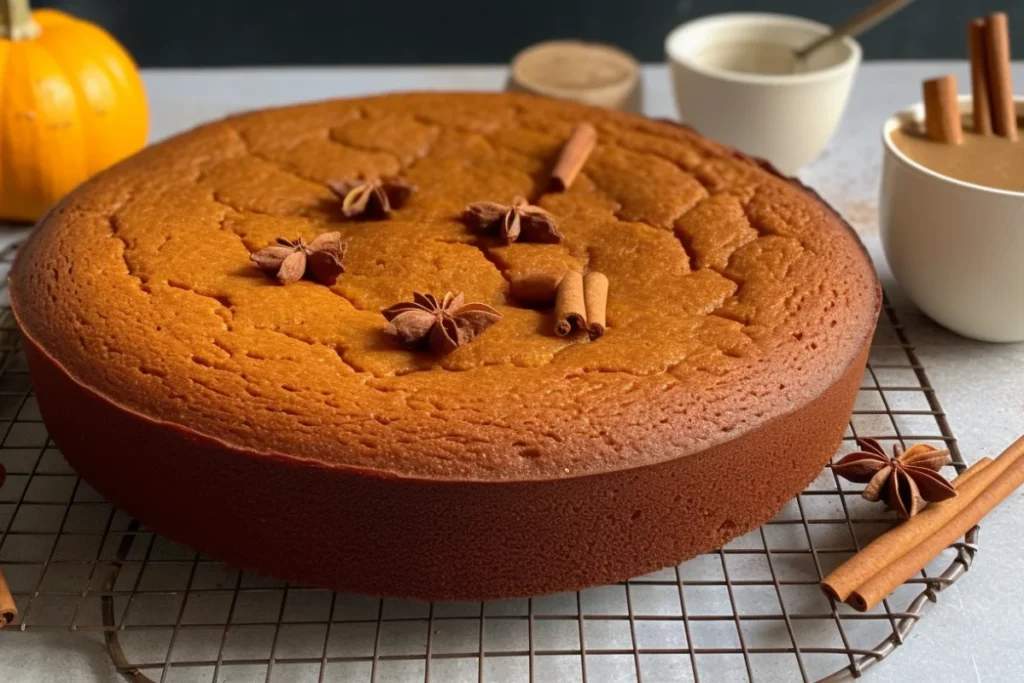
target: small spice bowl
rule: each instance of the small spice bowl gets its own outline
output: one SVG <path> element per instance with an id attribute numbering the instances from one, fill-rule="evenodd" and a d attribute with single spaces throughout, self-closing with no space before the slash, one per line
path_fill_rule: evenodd
<path id="1" fill-rule="evenodd" d="M 821 153 L 840 121 L 862 53 L 858 42 L 847 36 L 815 51 L 799 64 L 794 61 L 794 50 L 804 47 L 832 30 L 827 25 L 794 16 L 760 13 L 731 13 L 700 18 L 677 27 L 666 38 L 665 49 L 672 76 L 676 101 L 682 120 L 704 134 L 755 156 L 765 158 L 789 176 Z"/>
<path id="2" fill-rule="evenodd" d="M 933 171 L 907 157 L 894 144 L 890 135 L 896 129 L 923 121 L 924 107 L 919 103 L 901 111 L 884 122 L 882 133 L 884 152 L 880 202 L 880 231 L 885 254 L 893 274 L 910 299 L 933 320 L 955 332 L 974 339 L 993 342 L 1024 342 L 1024 192 L 995 189 L 958 180 Z M 958 106 L 965 115 L 971 112 L 971 97 L 961 95 Z M 1024 114 L 1024 97 L 1015 98 L 1018 117 Z"/>
<path id="3" fill-rule="evenodd" d="M 641 106 L 641 81 L 640 64 L 632 55 L 612 45 L 571 40 L 552 40 L 530 46 L 518 53 L 512 61 L 506 89 L 571 100 L 591 105 L 639 113 Z"/>

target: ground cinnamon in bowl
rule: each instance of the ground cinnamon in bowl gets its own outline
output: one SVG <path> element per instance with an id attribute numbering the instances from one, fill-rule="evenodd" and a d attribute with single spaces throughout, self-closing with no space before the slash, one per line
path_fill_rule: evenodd
<path id="1" fill-rule="evenodd" d="M 961 143 L 956 145 L 945 144 L 929 139 L 920 126 L 911 123 L 891 131 L 890 137 L 896 148 L 911 160 L 937 173 L 958 180 L 995 189 L 1024 192 L 1024 142 L 999 136 L 982 134 L 975 131 L 973 124 L 964 126 Z M 970 123 L 970 116 L 965 116 L 965 123 Z"/>

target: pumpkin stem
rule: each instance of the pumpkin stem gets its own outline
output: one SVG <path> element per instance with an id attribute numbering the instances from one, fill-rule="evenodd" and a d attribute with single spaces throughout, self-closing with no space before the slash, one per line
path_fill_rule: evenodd
<path id="1" fill-rule="evenodd" d="M 41 28 L 32 18 L 29 0 L 0 0 L 0 39 L 8 39 L 13 41 L 33 39 L 40 34 Z"/>

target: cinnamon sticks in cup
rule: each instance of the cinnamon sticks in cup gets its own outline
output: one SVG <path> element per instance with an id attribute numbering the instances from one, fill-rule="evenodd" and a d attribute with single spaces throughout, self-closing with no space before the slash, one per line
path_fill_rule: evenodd
<path id="1" fill-rule="evenodd" d="M 968 43 L 971 74 L 972 96 L 973 128 L 976 133 L 983 135 L 992 135 L 992 127 L 990 96 L 988 80 L 987 47 L 985 36 L 985 20 L 980 18 L 971 21 L 968 27 Z"/>
<path id="2" fill-rule="evenodd" d="M 1018 138 L 1017 114 L 1012 85 L 1008 20 L 1006 13 L 996 12 L 983 19 L 973 19 L 968 26 L 968 48 L 971 71 L 972 115 L 974 133 L 984 135 L 996 134 L 1014 141 Z M 947 75 L 923 83 L 926 133 L 934 141 L 949 144 L 960 144 L 962 140 L 962 128 L 955 76 Z"/>
<path id="3" fill-rule="evenodd" d="M 932 560 L 974 526 L 997 505 L 1024 483 L 1024 437 L 1020 437 L 995 460 L 982 459 L 953 481 L 958 496 L 928 506 L 919 514 L 881 536 L 835 570 L 821 582 L 821 587 L 826 594 L 861 611 L 871 610 L 894 590 L 923 569 Z"/>
<path id="4" fill-rule="evenodd" d="M 1015 141 L 1018 136 L 1017 114 L 1014 100 L 1010 64 L 1010 50 L 1008 21 L 1006 13 L 998 12 L 985 17 L 972 20 L 968 26 L 968 40 L 972 85 L 973 128 L 976 133 L 984 135 L 995 134 Z"/>
<path id="5" fill-rule="evenodd" d="M 948 75 L 925 81 L 923 87 L 926 132 L 929 138 L 937 142 L 949 144 L 959 144 L 963 142 L 961 118 L 957 94 L 957 86 L 955 76 Z"/>
<path id="6" fill-rule="evenodd" d="M 993 129 L 996 134 L 1015 141 L 1018 136 L 1016 106 L 1014 100 L 1010 64 L 1010 51 L 1008 21 L 1005 13 L 999 12 L 989 15 L 985 20 L 983 36 L 986 49 L 986 58 L 987 78 Z"/>

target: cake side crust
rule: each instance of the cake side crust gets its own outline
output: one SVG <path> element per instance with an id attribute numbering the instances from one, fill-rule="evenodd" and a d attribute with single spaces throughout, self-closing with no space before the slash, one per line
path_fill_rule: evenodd
<path id="1" fill-rule="evenodd" d="M 158 423 L 116 405 L 75 381 L 28 337 L 24 345 L 45 423 L 71 465 L 103 496 L 165 537 L 187 544 L 222 561 L 281 579 L 359 593 L 431 600 L 478 600 L 539 595 L 617 581 L 672 565 L 711 550 L 767 521 L 819 473 L 839 447 L 867 360 L 867 348 L 843 370 L 841 378 L 815 401 L 730 441 L 692 456 L 630 469 L 565 479 L 515 482 L 424 481 L 340 468 L 286 456 L 246 453 L 179 427 Z"/>

